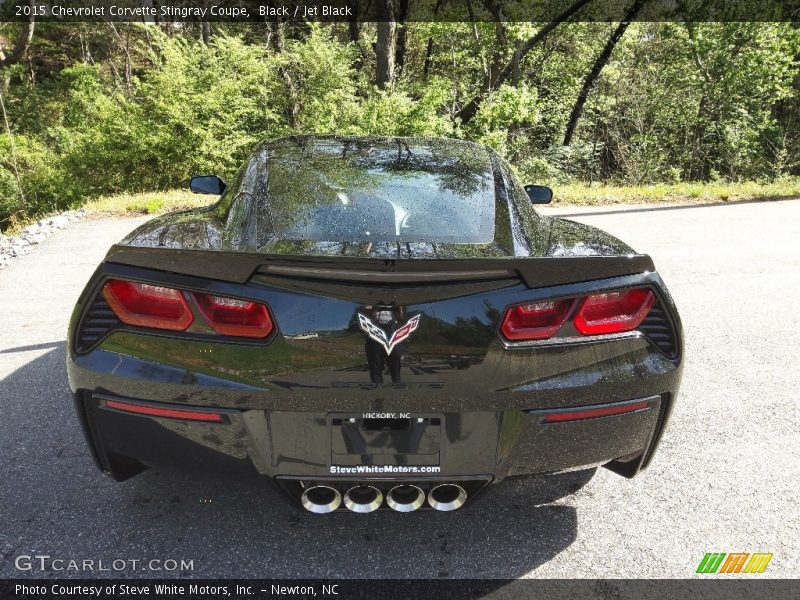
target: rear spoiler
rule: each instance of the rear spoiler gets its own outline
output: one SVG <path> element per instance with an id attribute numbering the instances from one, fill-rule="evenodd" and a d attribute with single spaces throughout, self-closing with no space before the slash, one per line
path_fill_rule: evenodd
<path id="1" fill-rule="evenodd" d="M 472 258 L 464 259 L 388 259 L 336 256 L 292 256 L 210 250 L 192 250 L 114 245 L 106 256 L 105 262 L 153 269 L 183 275 L 195 276 L 241 284 L 247 283 L 255 274 L 286 276 L 309 279 L 339 280 L 384 283 L 413 283 L 505 279 L 516 277 L 532 288 L 587 281 L 654 271 L 654 264 L 649 256 L 640 254 L 617 256 Z"/>

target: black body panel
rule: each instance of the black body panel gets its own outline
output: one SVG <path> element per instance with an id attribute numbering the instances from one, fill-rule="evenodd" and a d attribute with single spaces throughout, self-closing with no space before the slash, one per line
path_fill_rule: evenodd
<path id="1" fill-rule="evenodd" d="M 461 142 L 452 142 L 491 175 L 493 197 L 475 200 L 493 208 L 494 237 L 485 242 L 369 242 L 271 239 L 276 216 L 265 217 L 264 194 L 270 183 L 266 165 L 278 155 L 293 159 L 299 149 L 310 152 L 307 137 L 258 146 L 253 158 L 216 206 L 153 219 L 112 248 L 81 296 L 70 324 L 68 370 L 78 412 L 100 468 L 121 480 L 148 466 L 168 463 L 258 473 L 277 479 L 290 494 L 314 481 L 344 486 L 357 482 L 411 481 L 428 491 L 437 482 L 458 482 L 471 495 L 509 475 L 540 474 L 603 464 L 628 477 L 635 475 L 652 457 L 679 388 L 683 350 L 679 313 L 650 259 L 596 228 L 536 215 L 519 185 L 493 153 Z M 581 336 L 570 317 L 550 340 L 509 343 L 498 331 L 507 306 L 644 287 L 652 291 L 656 300 L 639 329 L 618 334 Z M 186 331 L 161 331 L 122 323 L 99 291 L 110 278 L 181 289 L 195 318 Z M 204 321 L 192 293 L 210 294 L 266 304 L 276 328 L 263 340 L 217 335 Z M 116 400 L 152 409 L 213 411 L 220 422 L 206 422 L 131 413 L 112 408 Z M 563 415 L 601 409 L 612 411 L 606 416 L 571 419 Z M 437 143 L 415 141 L 420 156 L 442 151 Z M 412 332 L 390 348 L 389 336 L 404 325 Z M 369 334 L 379 317 L 386 319 L 385 334 Z M 380 139 L 379 151 L 409 142 Z M 315 138 L 338 148 L 350 138 Z M 450 164 L 439 156 L 437 170 Z"/>

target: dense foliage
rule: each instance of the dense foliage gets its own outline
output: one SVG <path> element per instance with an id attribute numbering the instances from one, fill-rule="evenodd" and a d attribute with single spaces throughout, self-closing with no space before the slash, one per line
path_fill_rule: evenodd
<path id="1" fill-rule="evenodd" d="M 190 174 L 216 173 L 229 178 L 251 147 L 261 138 L 299 132 L 455 136 L 490 144 L 510 160 L 527 180 L 551 183 L 580 180 L 629 183 L 769 179 L 800 173 L 800 29 L 788 23 L 631 23 L 616 42 L 608 43 L 618 23 L 562 23 L 527 51 L 524 44 L 545 25 L 533 23 L 399 23 L 392 35 L 391 73 L 379 59 L 386 43 L 375 24 L 276 24 L 76 24 L 38 24 L 29 46 L 19 60 L 0 69 L 0 224 L 79 204 L 97 194 L 170 188 L 183 185 Z M 0 54 L 13 45 L 23 25 L 0 24 Z M 587 89 L 585 106 L 579 107 L 574 135 L 564 137 L 583 87 Z M 597 61 L 605 46 L 611 46 L 608 61 Z M 477 99 L 474 115 L 464 108 Z"/>

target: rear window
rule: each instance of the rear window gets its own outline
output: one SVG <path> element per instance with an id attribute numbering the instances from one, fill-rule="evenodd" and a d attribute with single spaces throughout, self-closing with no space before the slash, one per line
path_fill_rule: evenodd
<path id="1" fill-rule="evenodd" d="M 356 242 L 438 242 L 478 244 L 491 242 L 494 236 L 495 202 L 492 168 L 489 154 L 478 146 L 443 140 L 427 140 L 416 143 L 405 139 L 358 140 L 317 138 L 282 143 L 268 148 L 266 163 L 266 201 L 260 203 L 259 236 L 261 244 L 277 240 L 349 241 Z"/>

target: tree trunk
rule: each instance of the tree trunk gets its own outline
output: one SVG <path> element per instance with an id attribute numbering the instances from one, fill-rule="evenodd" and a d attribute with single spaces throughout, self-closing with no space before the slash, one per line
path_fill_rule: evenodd
<path id="1" fill-rule="evenodd" d="M 126 28 L 126 35 L 124 39 L 112 21 L 107 21 L 117 41 L 117 45 L 124 55 L 124 76 L 123 80 L 127 95 L 131 95 L 132 63 L 129 46 L 129 29 L 128 24 L 119 24 Z M 109 63 L 116 76 L 119 77 L 112 59 Z"/>
<path id="2" fill-rule="evenodd" d="M 27 22 L 23 23 L 19 34 L 13 48 L 8 55 L 4 53 L 2 47 L 0 47 L 0 68 L 16 64 L 25 54 L 30 46 L 33 36 L 35 24 L 34 18 L 32 15 Z M 33 0 L 28 4 L 33 8 L 34 5 Z"/>
<path id="3" fill-rule="evenodd" d="M 644 4 L 644 0 L 637 0 L 625 16 L 625 20 L 619 23 L 596 60 L 592 68 L 587 75 L 569 118 L 563 142 L 563 146 L 569 146 L 571 142 L 576 128 L 589 94 L 591 90 L 611 56 L 614 48 L 624 34 L 630 22 L 636 15 Z"/>
<path id="4" fill-rule="evenodd" d="M 353 4 L 353 14 L 350 18 L 348 22 L 348 27 L 350 43 L 351 42 L 358 44 L 360 37 L 360 24 L 358 20 L 359 8 L 359 4 L 357 0 Z"/>
<path id="5" fill-rule="evenodd" d="M 434 45 L 433 38 L 428 38 L 423 68 L 423 80 L 427 81 L 431 63 Z M 439 9 L 443 0 L 437 0 L 436 4 L 434 8 L 433 16 L 434 20 L 438 14 Z"/>
<path id="6" fill-rule="evenodd" d="M 480 36 L 477 28 L 475 16 L 471 0 L 466 0 L 469 19 L 472 26 L 472 31 L 476 46 L 476 51 L 479 51 L 483 76 L 485 78 L 490 77 L 489 68 L 483 55 L 480 51 Z"/>
<path id="7" fill-rule="evenodd" d="M 488 89 L 493 89 L 494 85 L 503 69 L 506 50 L 508 43 L 508 30 L 506 22 L 506 18 L 503 12 L 503 4 L 502 0 L 484 0 L 484 5 L 493 17 L 495 26 L 495 38 L 493 46 L 493 53 L 491 61 L 488 71 Z"/>
<path id="8" fill-rule="evenodd" d="M 292 128 L 297 128 L 300 109 L 299 102 L 297 98 L 297 87 L 289 72 L 285 67 L 281 66 L 278 70 L 279 75 L 286 86 L 288 94 L 288 103 L 286 113 L 289 122 Z M 281 21 L 272 22 L 269 41 L 273 49 L 276 53 L 282 53 L 284 50 L 285 23 Z"/>
<path id="9" fill-rule="evenodd" d="M 361 34 L 361 26 L 354 16 L 349 23 L 349 34 L 350 42 L 356 47 L 356 53 L 354 53 L 352 64 L 352 75 L 354 80 L 357 80 L 358 74 L 362 68 L 365 59 L 363 46 L 360 42 Z"/>
<path id="10" fill-rule="evenodd" d="M 395 67 L 398 72 L 402 71 L 404 65 L 407 46 L 407 19 L 409 11 L 409 0 L 399 0 L 398 23 L 395 61 Z"/>
<path id="11" fill-rule="evenodd" d="M 423 67 L 423 81 L 427 81 L 429 73 L 433 51 L 434 43 L 433 38 L 429 38 L 427 44 L 425 57 Z"/>
<path id="12" fill-rule="evenodd" d="M 515 47 L 511 62 L 512 70 L 512 84 L 514 87 L 518 87 L 521 79 L 521 72 L 520 65 L 521 59 L 520 55 L 522 44 L 521 40 L 515 41 Z"/>
<path id="13" fill-rule="evenodd" d="M 212 36 L 212 32 L 211 23 L 207 21 L 203 21 L 201 24 L 202 28 L 202 40 L 205 45 L 209 45 Z"/>
<path id="14" fill-rule="evenodd" d="M 392 84 L 394 77 L 395 55 L 395 44 L 396 24 L 394 20 L 394 0 L 379 0 L 379 10 L 382 20 L 377 25 L 377 41 L 375 49 L 376 55 L 376 84 L 381 89 L 385 89 Z"/>
<path id="15" fill-rule="evenodd" d="M 703 80 L 704 84 L 693 129 L 692 158 L 688 172 L 688 180 L 698 179 L 708 180 L 711 168 L 711 162 L 705 147 L 707 143 L 708 133 L 708 125 L 713 119 L 713 106 L 712 97 L 717 82 L 705 64 L 698 51 L 696 33 L 693 21 L 689 21 L 685 23 L 690 42 L 690 47 L 695 65 Z"/>
<path id="16" fill-rule="evenodd" d="M 491 89 L 498 87 L 512 76 L 514 68 L 514 59 L 502 69 L 493 82 L 490 77 L 485 78 L 483 86 L 476 96 L 466 103 L 456 115 L 466 125 L 476 114 L 483 100 Z M 549 32 L 568 19 L 581 8 L 591 0 L 576 0 L 572 5 L 552 21 L 547 24 L 521 46 L 519 50 L 519 55 L 516 60 L 521 61 L 530 51 L 534 47 L 546 37 Z"/>

